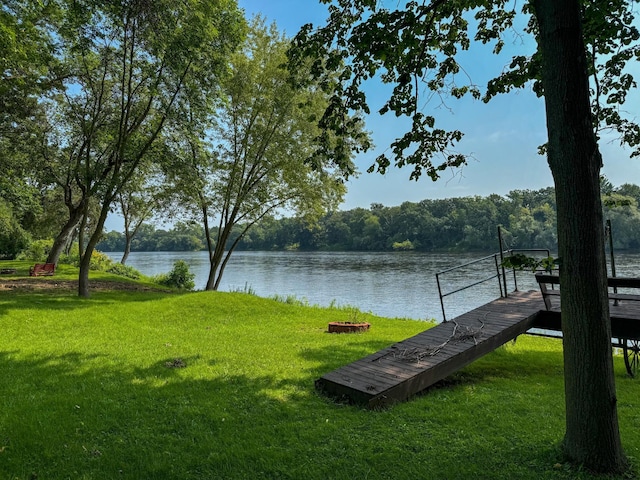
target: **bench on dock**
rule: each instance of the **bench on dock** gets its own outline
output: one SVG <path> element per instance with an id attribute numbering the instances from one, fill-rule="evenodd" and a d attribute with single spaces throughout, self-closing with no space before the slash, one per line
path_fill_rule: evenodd
<path id="1" fill-rule="evenodd" d="M 42 264 L 36 264 L 30 268 L 29 273 L 30 276 L 53 276 L 55 272 L 55 264 L 51 263 L 44 263 Z"/>
<path id="2" fill-rule="evenodd" d="M 609 288 L 608 295 L 610 302 L 609 312 L 611 325 L 612 347 L 622 349 L 625 364 L 628 374 L 632 377 L 636 376 L 640 367 L 640 294 L 626 293 L 633 289 L 640 289 L 640 278 L 632 277 L 608 277 L 607 282 Z M 561 323 L 559 303 L 551 301 L 555 298 L 560 300 L 560 281 L 558 275 L 542 274 L 535 274 L 547 311 L 541 311 L 536 322 L 536 327 L 557 331 L 561 331 Z M 618 289 L 624 289 L 622 294 Z"/>
<path id="3" fill-rule="evenodd" d="M 554 288 L 558 286 L 559 288 L 560 280 L 558 275 L 537 273 L 536 272 L 535 277 L 540 289 L 542 295 L 546 310 L 548 311 L 552 310 L 552 297 L 556 296 L 559 297 L 560 293 L 559 289 Z"/>
<path id="4" fill-rule="evenodd" d="M 634 277 L 608 277 L 607 282 L 609 288 L 614 290 L 609 292 L 609 299 L 615 302 L 624 301 L 640 301 L 640 295 L 636 294 L 622 293 L 617 292 L 617 288 L 626 289 L 640 289 L 640 278 Z M 535 276 L 543 298 L 545 306 L 548 311 L 552 310 L 552 298 L 560 296 L 560 280 L 559 275 L 538 273 Z"/>

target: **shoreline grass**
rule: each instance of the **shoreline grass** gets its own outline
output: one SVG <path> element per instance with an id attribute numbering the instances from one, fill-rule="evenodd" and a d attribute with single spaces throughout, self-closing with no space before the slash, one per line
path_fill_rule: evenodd
<path id="1" fill-rule="evenodd" d="M 177 295 L 154 292 L 95 291 L 89 301 L 68 293 L 1 291 L 0 302 L 0 479 L 391 479 L 441 478 L 446 479 L 601 479 L 562 463 L 558 447 L 564 429 L 564 410 L 561 343 L 556 340 L 522 336 L 412 400 L 378 412 L 341 404 L 317 394 L 312 383 L 323 374 L 427 328 L 426 322 L 382 318 L 360 313 L 373 327 L 365 334 L 338 335 L 326 333 L 328 322 L 344 320 L 345 309 L 321 308 L 261 298 L 246 293 L 204 292 Z M 640 457 L 640 383 L 626 377 L 622 357 L 615 357 L 621 435 L 626 452 L 636 468 Z"/>

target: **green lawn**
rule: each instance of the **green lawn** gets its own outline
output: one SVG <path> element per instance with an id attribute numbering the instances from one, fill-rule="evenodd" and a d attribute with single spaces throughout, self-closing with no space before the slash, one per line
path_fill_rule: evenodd
<path id="1" fill-rule="evenodd" d="M 421 331 L 429 325 L 421 322 L 364 316 L 373 327 L 365 334 L 339 335 L 325 333 L 328 321 L 345 320 L 349 312 L 338 309 L 322 309 L 264 299 L 241 293 L 202 292 L 182 295 L 147 292 L 95 292 L 90 300 L 77 299 L 74 292 L 35 293 L 0 290 L 0 479 L 534 479 L 593 478 L 587 473 L 567 467 L 559 457 L 558 444 L 563 434 L 564 410 L 561 347 L 559 341 L 524 336 L 482 359 L 427 393 L 388 410 L 374 411 L 335 403 L 314 391 L 314 380 L 322 374 Z M 615 357 L 622 441 L 635 467 L 640 460 L 640 381 L 626 378 L 622 357 Z"/>

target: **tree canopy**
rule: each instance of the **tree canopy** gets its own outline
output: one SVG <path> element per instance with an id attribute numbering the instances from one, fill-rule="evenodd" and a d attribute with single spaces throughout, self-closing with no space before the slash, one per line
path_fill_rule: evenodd
<path id="1" fill-rule="evenodd" d="M 427 200 L 407 202 L 394 206 L 373 204 L 368 208 L 331 211 L 312 224 L 301 217 L 273 218 L 269 215 L 257 222 L 239 238 L 244 229 L 242 222 L 235 226 L 227 242 L 227 249 L 237 241 L 237 250 L 272 250 L 387 251 L 410 250 L 418 252 L 466 251 L 493 252 L 498 250 L 496 225 L 501 225 L 503 248 L 546 248 L 555 253 L 557 248 L 555 191 L 552 187 L 539 190 L 513 190 L 505 196 L 496 195 Z M 618 187 L 612 186 L 603 201 L 603 214 L 611 223 L 615 251 L 640 251 L 640 240 L 637 236 L 640 226 L 640 186 L 624 184 Z M 184 251 L 205 250 L 206 237 L 201 225 L 179 222 L 172 228 L 167 230 L 143 223 L 132 241 L 132 251 Z M 125 248 L 125 234 L 113 231 L 105 235 L 97 247 L 101 251 L 122 252 Z M 217 236 L 217 226 L 211 232 Z"/>
<path id="2" fill-rule="evenodd" d="M 345 191 L 343 180 L 346 171 L 352 171 L 351 156 L 368 137 L 361 130 L 361 120 L 357 118 L 344 118 L 351 126 L 349 131 L 334 132 L 324 137 L 324 144 L 316 140 L 322 134 L 317 124 L 326 106 L 326 94 L 312 82 L 291 82 L 291 73 L 286 66 L 289 41 L 278 32 L 275 26 L 267 27 L 262 19 L 258 18 L 252 22 L 249 34 L 241 49 L 230 57 L 230 76 L 222 82 L 222 97 L 209 114 L 202 117 L 188 112 L 189 121 L 176 131 L 174 155 L 167 171 L 179 187 L 180 195 L 203 224 L 210 255 L 211 267 L 206 289 L 217 289 L 227 262 L 238 242 L 254 224 L 266 215 L 287 210 L 309 218 L 318 218 L 325 210 L 337 207 Z M 310 78 L 302 66 L 296 73 L 297 77 Z M 342 168 L 334 168 L 339 162 Z M 231 235 L 239 228 L 239 234 Z"/>
<path id="3" fill-rule="evenodd" d="M 54 53 L 59 80 L 55 87 L 43 91 L 37 98 L 47 113 L 45 125 L 38 130 L 38 155 L 48 175 L 47 184 L 62 191 L 69 215 L 56 240 L 48 261 L 55 263 L 61 249 L 76 226 L 82 236 L 90 223 L 87 240 L 80 238 L 79 244 L 84 248 L 80 268 L 79 294 L 88 296 L 88 272 L 91 253 L 102 234 L 104 223 L 114 201 L 143 161 L 154 154 L 166 124 L 179 114 L 187 97 L 192 104 L 205 105 L 216 95 L 219 82 L 227 73 L 227 59 L 244 36 L 244 18 L 235 1 L 149 2 L 134 0 L 113 3 L 96 0 L 70 1 L 58 0 L 59 15 L 52 27 L 56 46 Z M 99 213 L 90 219 L 88 212 L 91 201 L 98 205 Z"/>
<path id="4" fill-rule="evenodd" d="M 465 133 L 456 129 L 449 131 L 437 126 L 439 101 L 429 103 L 433 96 L 443 101 L 471 96 L 486 103 L 497 95 L 528 87 L 541 97 L 544 93 L 541 78 L 541 55 L 536 42 L 521 42 L 524 50 L 512 58 L 509 64 L 482 88 L 467 73 L 463 53 L 473 48 L 473 42 L 491 45 L 495 54 L 501 53 L 507 41 L 506 34 L 512 32 L 520 38 L 527 35 L 535 39 L 539 29 L 530 2 L 482 1 L 462 1 L 400 2 L 391 8 L 387 3 L 364 0 L 320 0 L 329 5 L 330 16 L 324 26 L 305 25 L 295 38 L 296 48 L 289 52 L 293 62 L 314 57 L 313 73 L 323 79 L 328 69 L 343 65 L 339 83 L 326 82 L 327 88 L 333 88 L 332 105 L 325 113 L 322 124 L 329 127 L 338 124 L 342 112 L 351 110 L 371 113 L 367 84 L 373 77 L 392 87 L 390 95 L 378 112 L 410 118 L 410 129 L 391 144 L 390 153 L 382 153 L 368 170 L 383 173 L 392 165 L 411 167 L 411 179 L 419 179 L 423 173 L 436 180 L 446 168 L 464 165 L 470 156 L 455 149 Z M 640 155 L 640 127 L 633 120 L 635 112 L 622 108 L 630 90 L 637 86 L 628 64 L 640 59 L 639 31 L 634 21 L 632 2 L 617 0 L 613 2 L 583 2 L 582 14 L 589 72 L 593 77 L 592 97 L 595 126 L 599 130 L 616 130 L 625 144 L 632 147 L 632 156 Z M 515 29 L 520 25 L 526 25 L 522 32 Z"/>

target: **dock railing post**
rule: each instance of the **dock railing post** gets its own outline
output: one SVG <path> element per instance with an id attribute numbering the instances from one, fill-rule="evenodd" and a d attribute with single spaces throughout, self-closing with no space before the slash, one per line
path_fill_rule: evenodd
<path id="1" fill-rule="evenodd" d="M 611 220 L 607 218 L 606 223 L 605 232 L 608 237 L 609 243 L 611 263 L 611 267 L 612 277 L 616 277 L 616 271 L 614 254 L 613 245 L 613 240 Z M 617 306 L 619 303 L 617 297 L 614 301 L 614 306 Z M 614 293 L 617 293 L 617 286 L 613 286 Z"/>
<path id="2" fill-rule="evenodd" d="M 495 254 L 494 257 L 495 264 L 497 277 L 498 279 L 498 283 L 500 291 L 500 297 L 506 297 L 506 286 L 503 294 L 503 288 L 502 283 L 500 280 L 500 270 L 498 262 L 498 254 Z M 503 274 L 504 276 L 504 271 Z"/>
<path id="3" fill-rule="evenodd" d="M 443 318 L 443 322 L 447 322 L 446 318 L 444 305 L 443 298 L 440 281 L 439 277 L 439 273 L 436 273 L 436 276 L 438 291 L 440 299 L 441 307 Z"/>
<path id="4" fill-rule="evenodd" d="M 506 274 L 503 262 L 504 262 L 503 247 L 502 236 L 501 231 L 501 227 L 502 226 L 498 225 L 498 236 L 499 244 L 500 264 L 502 268 L 502 283 L 504 287 L 504 297 L 508 297 L 507 290 Z M 498 280 L 500 284 L 500 273 L 498 270 Z M 503 296 L 502 293 L 502 284 L 500 288 L 501 292 L 501 296 Z"/>

